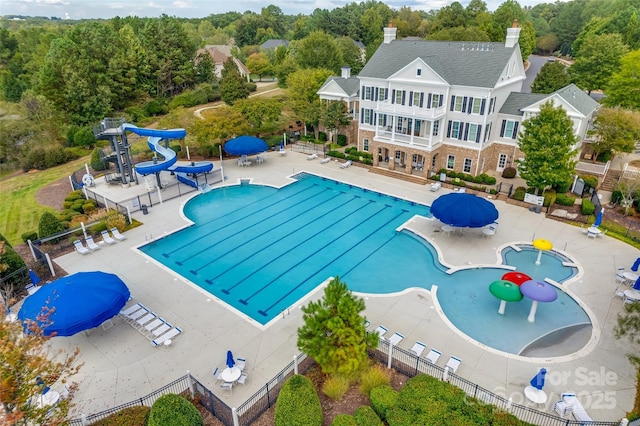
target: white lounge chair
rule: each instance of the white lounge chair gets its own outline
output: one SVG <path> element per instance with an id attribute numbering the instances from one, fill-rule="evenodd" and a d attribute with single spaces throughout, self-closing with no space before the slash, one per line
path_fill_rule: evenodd
<path id="1" fill-rule="evenodd" d="M 116 243 L 116 240 L 112 238 L 107 230 L 105 230 L 101 232 L 102 238 L 103 241 L 107 244 L 111 245 Z"/>
<path id="2" fill-rule="evenodd" d="M 326 157 L 319 162 L 322 164 L 323 164 L 327 163 L 331 161 L 331 157 Z"/>
<path id="3" fill-rule="evenodd" d="M 134 322 L 143 316 L 149 313 L 148 309 L 141 305 L 140 304 L 141 308 L 135 311 L 130 314 L 123 317 L 124 320 L 129 323 L 133 323 Z"/>
<path id="4" fill-rule="evenodd" d="M 307 160 L 314 160 L 318 158 L 317 152 L 312 154 L 307 157 Z"/>
<path id="5" fill-rule="evenodd" d="M 133 327 L 140 330 L 143 327 L 148 323 L 157 318 L 157 315 L 153 312 L 148 312 L 131 323 Z"/>
<path id="6" fill-rule="evenodd" d="M 569 413 L 572 413 L 576 421 L 594 421 L 588 414 L 574 393 L 563 393 L 561 396 L 562 399 L 554 404 L 554 410 L 563 417 Z"/>
<path id="7" fill-rule="evenodd" d="M 160 318 L 163 322 L 163 324 L 158 327 L 154 329 L 149 333 L 145 336 L 150 340 L 153 340 L 158 338 L 168 331 L 174 327 L 169 323 Z"/>
<path id="8" fill-rule="evenodd" d="M 120 311 L 118 315 L 122 316 L 120 317 L 125 317 L 129 315 L 142 308 L 142 305 L 139 303 L 137 303 L 127 308 Z"/>
<path id="9" fill-rule="evenodd" d="M 437 181 L 437 182 L 432 183 L 430 187 L 430 191 L 434 192 L 438 191 L 441 187 L 441 182 Z"/>
<path id="10" fill-rule="evenodd" d="M 100 248 L 94 241 L 92 236 L 88 236 L 85 240 L 86 243 L 88 248 L 94 251 L 97 250 L 101 249 Z"/>
<path id="11" fill-rule="evenodd" d="M 396 332 L 389 338 L 389 342 L 394 346 L 396 346 L 404 339 L 404 335 L 400 334 L 401 333 Z"/>
<path id="12" fill-rule="evenodd" d="M 345 162 L 340 165 L 340 168 L 344 169 L 350 167 L 352 163 L 351 160 L 349 160 Z"/>
<path id="13" fill-rule="evenodd" d="M 116 240 L 121 241 L 126 239 L 126 236 L 122 235 L 118 230 L 118 229 L 114 227 L 114 228 L 111 229 L 111 232 L 113 236 Z"/>
<path id="14" fill-rule="evenodd" d="M 388 331 L 388 329 L 382 325 L 379 325 L 374 332 L 377 332 L 380 338 L 384 340 L 385 340 L 384 336 Z"/>
<path id="15" fill-rule="evenodd" d="M 153 320 L 149 322 L 143 327 L 139 329 L 140 332 L 146 336 L 148 334 L 153 330 L 158 327 L 162 325 L 164 322 L 161 318 L 156 316 Z"/>
<path id="16" fill-rule="evenodd" d="M 165 342 L 177 336 L 182 333 L 181 329 L 177 327 L 175 327 L 170 330 L 151 342 L 154 346 L 158 346 L 163 344 L 167 344 Z"/>
<path id="17" fill-rule="evenodd" d="M 437 350 L 432 348 L 426 357 L 426 360 L 431 363 L 436 364 L 439 359 L 441 355 L 441 352 Z"/>
<path id="18" fill-rule="evenodd" d="M 29 296 L 37 292 L 40 288 L 41 287 L 35 284 L 31 283 L 25 287 L 25 290 L 27 290 Z"/>
<path id="19" fill-rule="evenodd" d="M 426 348 L 426 345 L 423 343 L 419 341 L 416 341 L 416 342 L 410 350 L 411 352 L 415 353 L 417 357 L 420 357 L 423 352 Z"/>
<path id="20" fill-rule="evenodd" d="M 76 251 L 81 254 L 84 255 L 90 253 L 90 250 L 89 250 L 84 246 L 80 240 L 75 240 L 73 243 Z"/>
<path id="21" fill-rule="evenodd" d="M 455 374 L 460 365 L 462 361 L 459 357 L 451 356 L 449 360 L 445 365 L 445 369 L 449 369 L 451 372 Z"/>
<path id="22" fill-rule="evenodd" d="M 460 193 L 464 193 L 466 192 L 466 188 L 462 187 L 459 188 L 459 189 L 454 192 Z"/>

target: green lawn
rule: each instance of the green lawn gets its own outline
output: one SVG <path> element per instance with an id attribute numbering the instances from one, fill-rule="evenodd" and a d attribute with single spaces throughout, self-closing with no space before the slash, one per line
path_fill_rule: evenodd
<path id="1" fill-rule="evenodd" d="M 68 176 L 74 171 L 81 169 L 83 165 L 89 161 L 89 157 L 84 157 L 54 168 L 30 173 L 20 173 L 11 177 L 0 180 L 0 232 L 13 246 L 22 243 L 21 235 L 28 231 L 37 231 L 40 217 L 43 212 L 53 209 L 39 205 L 34 197 L 39 189 L 63 177 Z M 69 193 L 72 190 L 69 184 Z"/>

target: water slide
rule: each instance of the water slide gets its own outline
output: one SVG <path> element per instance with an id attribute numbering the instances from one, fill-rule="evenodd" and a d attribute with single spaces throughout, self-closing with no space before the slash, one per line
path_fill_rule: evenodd
<path id="1" fill-rule="evenodd" d="M 136 172 L 144 176 L 161 172 L 166 170 L 175 173 L 179 181 L 193 187 L 198 188 L 198 184 L 196 179 L 192 177 L 198 174 L 210 172 L 213 168 L 213 163 L 208 161 L 193 162 L 184 164 L 184 163 L 177 164 L 177 155 L 173 150 L 162 145 L 161 142 L 168 139 L 183 139 L 186 135 L 186 129 L 180 129 L 158 130 L 154 129 L 140 128 L 132 124 L 124 123 L 122 126 L 125 131 L 129 131 L 140 136 L 148 136 L 148 147 L 162 156 L 162 160 L 155 159 L 151 161 L 142 162 L 135 165 Z"/>

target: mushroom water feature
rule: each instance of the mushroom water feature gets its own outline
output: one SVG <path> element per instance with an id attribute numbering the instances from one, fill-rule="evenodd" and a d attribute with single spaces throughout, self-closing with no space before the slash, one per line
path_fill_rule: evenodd
<path id="1" fill-rule="evenodd" d="M 492 295 L 501 300 L 498 312 L 499 314 L 504 315 L 506 306 L 506 302 L 516 302 L 522 300 L 523 296 L 520 290 L 520 287 L 514 283 L 506 280 L 498 280 L 491 283 L 489 287 L 489 290 Z"/>
<path id="2" fill-rule="evenodd" d="M 532 278 L 525 274 L 517 271 L 511 271 L 504 274 L 501 279 L 504 280 L 511 282 L 519 286 L 523 283 L 527 281 L 532 279 Z"/>
<path id="3" fill-rule="evenodd" d="M 524 296 L 532 300 L 531 308 L 527 320 L 530 322 L 535 322 L 535 318 L 538 302 L 551 302 L 557 299 L 557 291 L 553 286 L 545 282 L 534 280 L 530 280 L 525 282 L 520 286 L 520 290 Z"/>
<path id="4" fill-rule="evenodd" d="M 535 265 L 539 265 L 541 264 L 541 260 L 542 252 L 550 250 L 554 247 L 553 246 L 551 242 L 545 239 L 537 239 L 533 241 L 533 244 L 534 248 L 538 249 L 539 251 L 537 259 L 535 263 Z"/>

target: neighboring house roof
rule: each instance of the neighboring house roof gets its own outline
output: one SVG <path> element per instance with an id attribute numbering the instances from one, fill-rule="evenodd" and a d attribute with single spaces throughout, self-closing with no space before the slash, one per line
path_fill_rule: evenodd
<path id="1" fill-rule="evenodd" d="M 417 41 L 395 40 L 389 43 L 383 42 L 359 74 L 360 77 L 387 79 L 419 57 L 431 68 L 451 85 L 483 87 L 495 87 L 514 52 L 519 46 L 505 47 L 504 43 L 455 42 L 445 41 Z"/>
<path id="2" fill-rule="evenodd" d="M 504 114 L 518 116 L 523 116 L 522 109 L 546 98 L 551 95 L 545 94 L 521 93 L 515 92 L 511 92 L 499 111 L 500 114 Z"/>
<path id="3" fill-rule="evenodd" d="M 357 97 L 359 90 L 360 86 L 360 82 L 358 78 L 354 77 L 346 78 L 334 76 L 329 76 L 318 92 L 323 92 L 328 86 L 333 85 L 337 85 L 342 92 L 343 90 L 345 97 Z"/>
<path id="4" fill-rule="evenodd" d="M 573 83 L 553 93 L 560 96 L 585 116 L 588 116 L 599 108 L 600 104 L 593 99 L 582 90 Z"/>
<path id="5" fill-rule="evenodd" d="M 581 114 L 586 117 L 593 113 L 599 106 L 599 104 L 574 84 L 571 84 L 550 94 L 517 93 L 515 92 L 510 93 L 507 99 L 499 111 L 501 114 L 505 114 L 517 116 L 523 116 L 523 109 L 557 95 L 574 108 Z"/>
<path id="6" fill-rule="evenodd" d="M 262 49 L 274 49 L 279 46 L 283 45 L 286 47 L 290 46 L 289 45 L 289 41 L 288 40 L 280 39 L 269 39 L 260 45 L 261 50 Z"/>
<path id="7" fill-rule="evenodd" d="M 230 57 L 232 57 L 231 52 L 232 46 L 216 45 L 207 45 L 203 48 L 198 50 L 197 53 L 206 52 L 212 57 L 214 64 L 218 67 L 222 67 L 225 61 Z M 237 58 L 233 57 L 234 62 L 243 76 L 251 74 L 246 66 L 240 61 Z"/>

